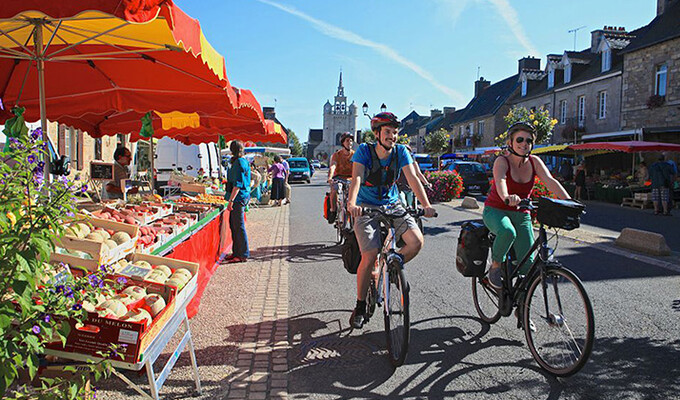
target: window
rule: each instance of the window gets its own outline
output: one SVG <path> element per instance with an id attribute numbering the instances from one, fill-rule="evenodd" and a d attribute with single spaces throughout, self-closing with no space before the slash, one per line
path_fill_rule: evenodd
<path id="1" fill-rule="evenodd" d="M 566 84 L 570 82 L 571 80 L 571 75 L 572 71 L 571 64 L 567 64 L 565 67 L 564 76 L 564 83 Z"/>
<path id="2" fill-rule="evenodd" d="M 564 125 L 565 124 L 566 124 L 567 104 L 566 100 L 561 100 L 560 103 L 560 124 Z"/>
<path id="3" fill-rule="evenodd" d="M 64 145 L 63 147 L 64 151 L 63 155 L 70 157 L 68 158 L 72 158 L 72 133 L 71 135 L 72 130 L 68 127 L 64 127 Z"/>
<path id="4" fill-rule="evenodd" d="M 548 89 L 549 89 L 555 86 L 554 85 L 555 72 L 554 68 L 549 68 L 548 73 Z"/>
<path id="5" fill-rule="evenodd" d="M 527 87 L 528 85 L 526 77 L 524 77 L 522 78 L 521 91 L 521 95 L 522 97 L 526 96 L 527 92 Z"/>
<path id="6" fill-rule="evenodd" d="M 607 92 L 605 91 L 600 91 L 598 94 L 598 119 L 605 119 L 606 117 L 606 110 Z"/>
<path id="7" fill-rule="evenodd" d="M 484 133 L 484 125 L 485 121 L 478 121 L 478 133 L 479 135 L 483 135 Z"/>
<path id="8" fill-rule="evenodd" d="M 461 126 L 463 125 L 459 126 L 459 136 L 461 136 L 462 138 L 463 134 L 463 126 Z"/>
<path id="9" fill-rule="evenodd" d="M 601 72 L 605 72 L 610 70 L 611 68 L 611 49 L 607 49 L 602 52 L 602 65 Z"/>
<path id="10" fill-rule="evenodd" d="M 667 72 L 667 64 L 663 64 L 656 67 L 655 82 L 655 94 L 661 96 L 666 96 Z"/>
<path id="11" fill-rule="evenodd" d="M 102 160 L 102 139 L 100 138 L 95 138 L 94 141 L 94 159 L 98 160 Z"/>
<path id="12" fill-rule="evenodd" d="M 577 104 L 578 104 L 578 119 L 579 127 L 584 122 L 585 118 L 585 96 L 580 96 L 579 95 Z"/>
<path id="13" fill-rule="evenodd" d="M 468 136 L 470 136 L 474 134 L 474 123 L 470 122 L 472 123 L 469 123 L 468 130 L 469 130 L 468 132 Z"/>

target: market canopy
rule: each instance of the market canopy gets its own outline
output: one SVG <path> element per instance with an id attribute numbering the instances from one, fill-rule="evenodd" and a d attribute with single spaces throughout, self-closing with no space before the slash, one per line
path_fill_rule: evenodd
<path id="1" fill-rule="evenodd" d="M 630 153 L 641 152 L 680 152 L 680 145 L 676 144 L 656 142 L 636 141 L 626 141 L 622 142 L 595 142 L 572 145 L 568 148 L 579 151 L 588 150 L 597 150 L 614 151 Z"/>
<path id="2" fill-rule="evenodd" d="M 76 118 L 88 113 L 125 112 L 131 110 L 144 113 L 150 110 L 192 112 L 233 112 L 238 108 L 239 98 L 237 91 L 232 89 L 227 78 L 224 60 L 205 39 L 197 20 L 191 18 L 169 0 L 99 0 L 95 1 L 65 0 L 48 2 L 37 0 L 4 0 L 0 9 L 0 97 L 6 110 L 15 105 L 26 107 L 26 120 L 36 120 L 42 116 L 57 121 L 66 116 Z M 41 71 L 44 59 L 44 78 Z"/>

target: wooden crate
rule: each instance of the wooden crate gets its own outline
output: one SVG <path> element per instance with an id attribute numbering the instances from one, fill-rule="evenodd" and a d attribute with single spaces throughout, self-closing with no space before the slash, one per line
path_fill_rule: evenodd
<path id="1" fill-rule="evenodd" d="M 642 209 L 653 208 L 653 202 L 650 200 L 643 200 L 627 197 L 629 198 L 623 198 L 623 200 L 621 206 L 624 207 L 624 206 L 638 208 Z"/>
<path id="2" fill-rule="evenodd" d="M 201 184 L 186 183 L 182 182 L 180 186 L 181 191 L 184 192 L 205 193 L 206 193 L 206 186 Z"/>

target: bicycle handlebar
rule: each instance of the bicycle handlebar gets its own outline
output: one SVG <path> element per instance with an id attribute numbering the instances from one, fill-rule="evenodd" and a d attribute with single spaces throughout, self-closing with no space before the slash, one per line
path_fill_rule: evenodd
<path id="1" fill-rule="evenodd" d="M 401 214 L 387 212 L 381 208 L 362 208 L 362 215 L 378 214 L 384 217 L 389 218 L 401 218 L 409 214 L 415 217 L 424 217 L 426 211 L 422 208 L 412 209 L 407 209 Z M 438 213 L 436 211 L 433 217 L 438 217 Z"/>
<path id="2" fill-rule="evenodd" d="M 535 209 L 537 207 L 532 204 L 532 199 L 530 198 L 524 198 L 526 199 L 521 199 L 518 205 L 517 204 L 518 209 L 523 210 L 528 210 L 530 211 Z M 506 205 L 509 205 L 509 200 L 506 198 L 504 201 Z"/>

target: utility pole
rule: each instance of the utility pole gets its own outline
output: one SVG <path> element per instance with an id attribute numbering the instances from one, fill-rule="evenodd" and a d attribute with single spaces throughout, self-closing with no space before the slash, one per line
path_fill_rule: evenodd
<path id="1" fill-rule="evenodd" d="M 586 28 L 586 26 L 580 26 L 580 27 L 569 30 L 568 29 L 568 33 L 573 33 L 574 35 L 574 51 L 576 51 L 576 46 L 577 32 L 582 29 Z"/>

